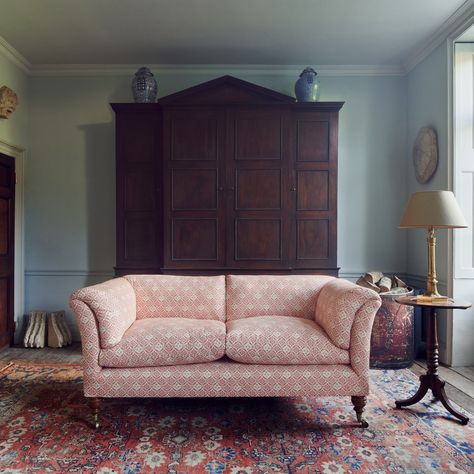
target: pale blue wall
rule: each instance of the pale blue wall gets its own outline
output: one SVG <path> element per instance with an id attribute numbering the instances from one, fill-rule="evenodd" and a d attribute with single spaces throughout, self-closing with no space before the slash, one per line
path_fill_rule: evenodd
<path id="1" fill-rule="evenodd" d="M 115 257 L 114 118 L 109 102 L 131 102 L 130 76 L 103 76 L 99 77 L 48 77 L 31 79 L 31 151 L 27 169 L 26 220 L 26 309 L 43 308 L 47 310 L 66 308 L 69 294 L 74 288 L 105 279 L 112 274 Z M 339 236 L 338 253 L 342 276 L 357 274 L 372 269 L 405 273 L 405 234 L 396 228 L 406 197 L 406 123 L 405 80 L 401 77 L 322 77 L 321 101 L 346 101 L 340 115 L 339 146 Z M 221 75 L 158 75 L 159 92 L 162 96 Z M 238 77 L 284 93 L 292 93 L 295 77 L 246 74 Z"/>
<path id="2" fill-rule="evenodd" d="M 0 119 L 0 140 L 12 145 L 22 148 L 27 148 L 29 127 L 28 119 L 29 103 L 29 89 L 28 76 L 16 65 L 0 53 L 0 87 L 5 85 L 11 88 L 17 94 L 19 103 L 15 112 L 7 119 Z"/>
<path id="3" fill-rule="evenodd" d="M 450 165 L 448 161 L 449 149 L 448 137 L 449 131 L 449 106 L 448 100 L 450 92 L 448 86 L 448 45 L 445 41 L 423 61 L 416 66 L 407 76 L 407 125 L 408 187 L 409 192 L 450 189 Z M 416 181 L 412 159 L 412 148 L 419 129 L 426 126 L 431 126 L 437 131 L 438 139 L 438 168 L 432 179 L 427 184 L 420 184 Z M 407 267 L 407 273 L 411 275 L 415 282 L 422 286 L 426 280 L 427 270 L 427 254 L 426 231 L 422 229 L 407 229 Z M 439 290 L 443 295 L 448 293 L 448 272 L 449 258 L 448 231 L 440 229 L 436 231 L 436 259 L 438 286 Z M 456 363 L 449 345 L 449 328 L 448 319 L 452 316 L 442 312 L 438 321 L 440 354 L 440 361 L 447 363 Z M 453 335 L 456 330 L 456 320 L 454 320 Z M 454 230 L 458 232 L 463 230 Z"/>
<path id="4" fill-rule="evenodd" d="M 407 169 L 408 197 L 411 192 L 449 189 L 448 142 L 448 74 L 447 44 L 443 43 L 409 73 L 406 78 L 407 84 Z M 430 125 L 437 131 L 439 150 L 439 161 L 437 170 L 432 179 L 426 184 L 420 184 L 416 181 L 412 157 L 412 149 L 419 129 Z M 427 259 L 426 232 L 419 229 L 409 229 L 404 231 L 407 235 L 407 272 L 415 276 L 422 276 L 427 274 Z M 437 234 L 437 267 L 438 279 L 443 287 L 441 290 L 445 291 L 447 275 L 447 260 L 448 256 L 447 237 L 447 231 L 440 230 Z"/>

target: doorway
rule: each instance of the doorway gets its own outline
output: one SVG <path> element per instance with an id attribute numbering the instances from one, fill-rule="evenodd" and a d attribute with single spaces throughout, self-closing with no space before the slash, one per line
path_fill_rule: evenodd
<path id="1" fill-rule="evenodd" d="M 0 349 L 10 346 L 13 342 L 14 328 L 14 299 L 15 261 L 14 257 L 15 251 L 15 160 L 11 157 L 4 154 L 0 153 Z"/>
<path id="2" fill-rule="evenodd" d="M 454 299 L 472 302 L 474 298 L 474 185 L 474 97 L 473 93 L 474 85 L 474 27 L 470 27 L 454 44 L 454 133 L 453 188 L 469 227 L 454 233 L 453 249 L 454 257 L 453 288 Z M 474 365 L 474 348 L 472 344 L 472 334 L 474 330 L 474 308 L 463 311 L 457 310 L 453 311 L 452 332 L 452 354 L 451 365 L 456 366 L 463 366 Z"/>

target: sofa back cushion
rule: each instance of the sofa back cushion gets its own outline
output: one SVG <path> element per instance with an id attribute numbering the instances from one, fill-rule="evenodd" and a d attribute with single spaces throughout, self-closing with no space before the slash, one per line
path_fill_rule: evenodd
<path id="1" fill-rule="evenodd" d="M 183 276 L 161 275 L 129 275 L 125 277 L 133 287 L 136 295 L 137 319 L 154 318 L 168 318 L 173 317 L 195 319 L 204 319 L 225 321 L 225 276 Z"/>
<path id="2" fill-rule="evenodd" d="M 258 316 L 286 316 L 313 319 L 318 295 L 322 287 L 335 277 L 315 275 L 228 275 L 226 285 L 227 313 L 227 320 L 234 320 Z"/>

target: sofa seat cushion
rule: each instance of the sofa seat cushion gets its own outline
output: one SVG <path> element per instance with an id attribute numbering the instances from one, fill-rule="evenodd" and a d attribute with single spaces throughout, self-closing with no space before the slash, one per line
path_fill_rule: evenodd
<path id="1" fill-rule="evenodd" d="M 313 321 L 300 318 L 281 316 L 256 316 L 227 322 L 226 348 L 225 352 L 228 357 L 238 362 L 256 364 L 282 364 L 286 365 L 299 364 L 349 364 L 349 352 L 334 345 L 321 327 Z"/>
<path id="2" fill-rule="evenodd" d="M 113 347 L 101 350 L 99 356 L 99 365 L 103 367 L 149 367 L 209 362 L 222 358 L 225 351 L 225 325 L 222 321 L 210 320 L 201 320 L 181 318 L 153 318 L 135 321 L 125 333 L 121 341 Z"/>

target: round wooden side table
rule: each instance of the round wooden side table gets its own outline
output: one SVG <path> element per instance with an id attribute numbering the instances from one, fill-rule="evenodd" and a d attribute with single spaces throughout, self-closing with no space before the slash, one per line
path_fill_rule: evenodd
<path id="1" fill-rule="evenodd" d="M 422 400 L 430 388 L 434 397 L 441 402 L 448 412 L 460 420 L 460 424 L 467 425 L 469 418 L 463 415 L 454 409 L 447 397 L 444 389 L 445 381 L 439 377 L 438 373 L 439 359 L 438 345 L 437 324 L 437 309 L 466 309 L 472 306 L 470 303 L 451 300 L 444 302 L 425 302 L 417 301 L 416 297 L 400 297 L 395 300 L 400 304 L 418 307 L 421 307 L 423 312 L 428 322 L 426 355 L 427 361 L 427 373 L 420 376 L 420 385 L 416 393 L 411 397 L 405 400 L 399 400 L 395 402 L 396 407 L 399 408 L 412 405 Z"/>

